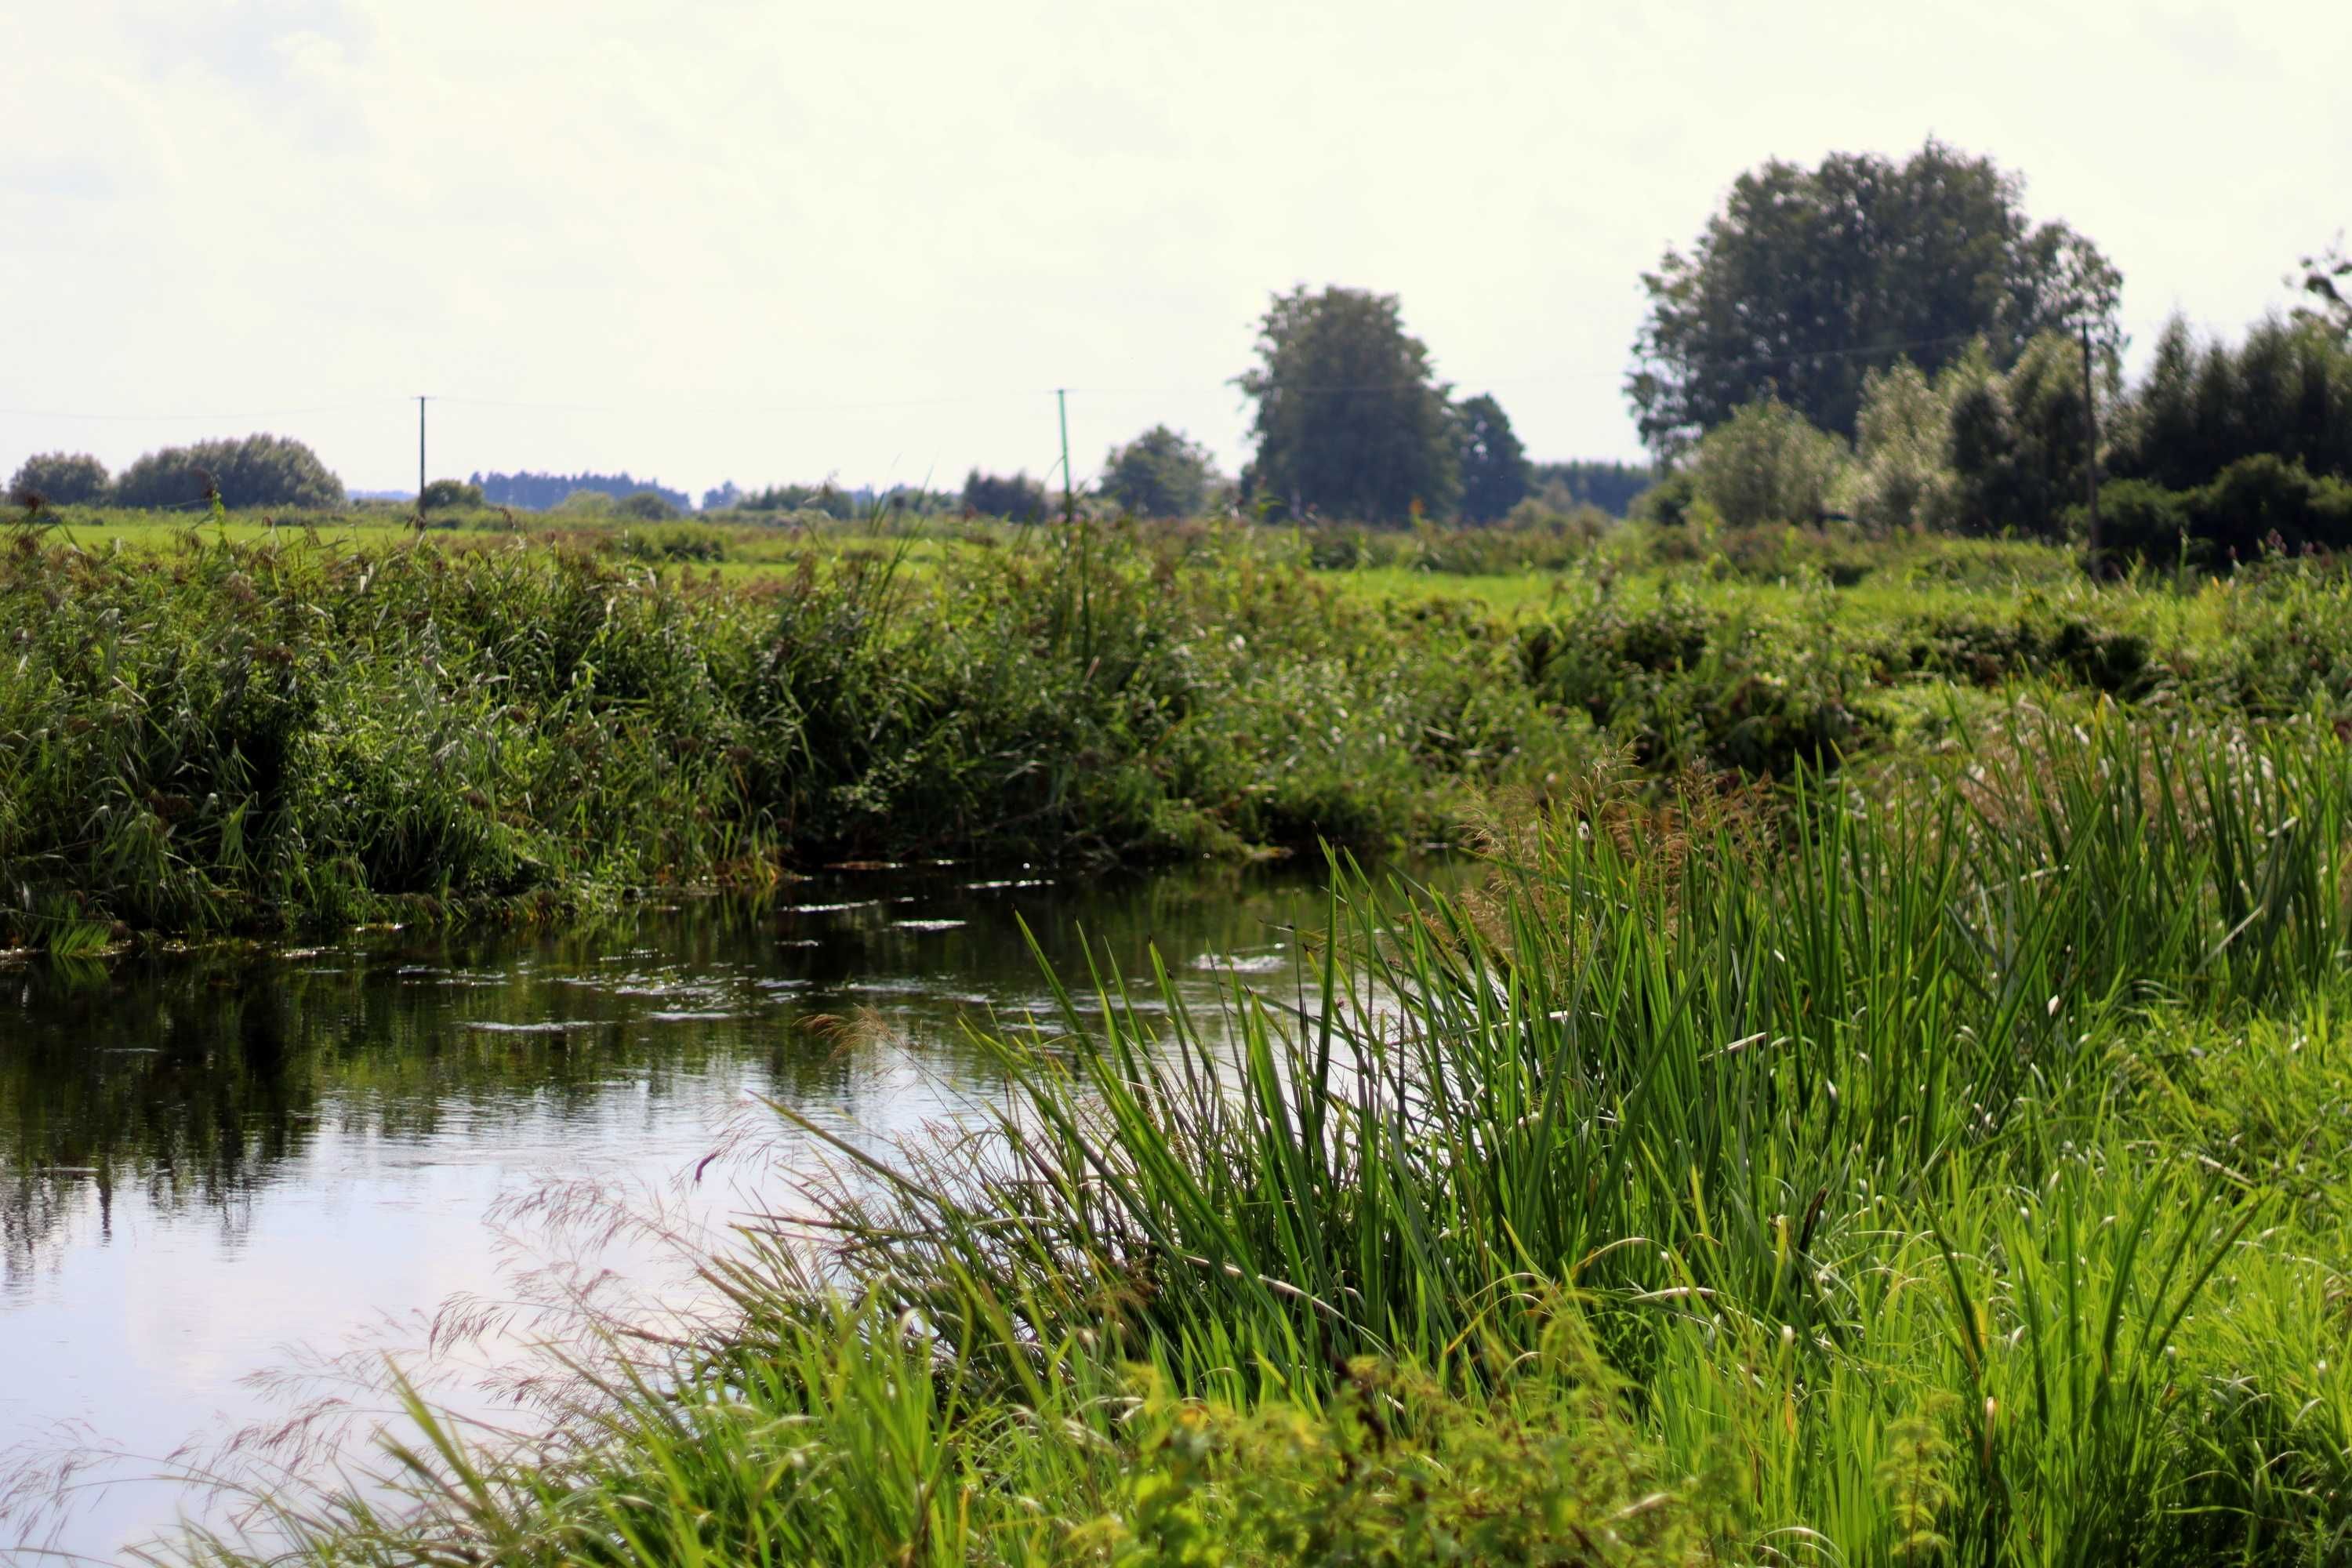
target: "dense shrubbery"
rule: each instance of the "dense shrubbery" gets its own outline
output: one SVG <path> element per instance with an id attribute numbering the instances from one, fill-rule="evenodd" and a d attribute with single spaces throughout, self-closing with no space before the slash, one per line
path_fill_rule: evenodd
<path id="1" fill-rule="evenodd" d="M 317 509 L 340 506 L 347 500 L 341 481 L 330 472 L 307 445 L 288 437 L 257 435 L 236 439 L 210 440 L 146 454 L 126 468 L 114 482 L 108 497 L 114 505 L 135 508 L 194 510 L 204 508 L 215 494 L 226 506 Z"/>
<path id="2" fill-rule="evenodd" d="M 1008 478 L 973 470 L 968 476 L 961 492 L 962 506 L 971 514 L 1019 522 L 1041 522 L 1046 515 L 1048 503 L 1044 486 L 1023 472 Z"/>
<path id="3" fill-rule="evenodd" d="M 103 500 L 110 491 L 110 478 L 105 465 L 93 455 L 56 453 L 31 456 L 19 467 L 9 481 L 7 498 L 17 505 L 30 507 L 37 501 L 48 506 L 95 504 Z"/>
<path id="4" fill-rule="evenodd" d="M 1578 754 L 1585 737 L 1553 722 L 1509 672 L 1507 637 L 1478 613 L 1370 605 L 1250 556 L 1183 568 L 1129 540 L 1097 539 L 1091 551 L 982 552 L 918 578 L 871 551 L 805 554 L 795 570 L 741 589 L 646 573 L 628 557 L 711 560 L 724 536 L 675 528 L 616 537 L 613 555 L 513 543 L 491 550 L 342 552 L 290 542 L 246 546 L 190 537 L 177 555 L 100 555 L 22 536 L 0 567 L 0 603 L 16 638 L 0 691 L 0 874 L 46 921 L 64 914 L 193 931 L 354 916 L 391 895 L 456 900 L 593 898 L 662 879 L 762 874 L 775 858 L 924 850 L 1150 856 L 1331 839 L 1369 845 L 1444 826 L 1474 785 L 1538 778 Z"/>

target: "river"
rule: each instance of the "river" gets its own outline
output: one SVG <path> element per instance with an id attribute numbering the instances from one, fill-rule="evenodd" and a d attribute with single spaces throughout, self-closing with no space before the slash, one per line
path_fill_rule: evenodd
<path id="1" fill-rule="evenodd" d="M 554 931 L 369 930 L 233 954 L 145 952 L 86 965 L 31 960 L 0 973 L 0 1471 L 16 1479 L 0 1558 L 35 1562 L 52 1551 L 109 1560 L 214 1499 L 184 1473 L 272 1431 L 350 1435 L 374 1421 L 367 1373 L 391 1350 L 436 1378 L 436 1398 L 494 1406 L 525 1342 L 549 1332 L 548 1304 L 579 1295 L 649 1310 L 690 1284 L 689 1258 L 742 1215 L 778 1202 L 778 1169 L 808 1159 L 814 1146 L 761 1101 L 783 1102 L 836 1135 L 873 1149 L 973 1113 L 993 1078 L 969 1029 L 1052 1012 L 1024 921 L 1058 972 L 1083 985 L 1088 956 L 1147 979 L 1153 947 L 1191 1001 L 1210 1011 L 1234 979 L 1286 992 L 1302 983 L 1292 926 L 1322 922 L 1319 868 L 1186 869 L 1138 878 L 929 864 L 831 870 L 755 907 L 698 900 Z M 661 1222 L 617 1235 L 601 1221 L 619 1213 Z M 477 1331 L 435 1343 L 434 1322 Z"/>

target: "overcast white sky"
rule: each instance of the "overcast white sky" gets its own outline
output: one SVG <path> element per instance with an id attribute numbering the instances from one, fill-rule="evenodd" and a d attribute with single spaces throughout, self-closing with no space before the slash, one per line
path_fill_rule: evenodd
<path id="1" fill-rule="evenodd" d="M 32 449 L 92 449 L 115 467 L 157 444 L 265 428 L 306 437 L 354 488 L 414 487 L 415 392 L 435 393 L 432 470 L 625 468 L 696 491 L 722 479 L 958 482 L 970 465 L 1044 472 L 1057 457 L 1052 387 L 1071 386 L 1070 440 L 1082 480 L 1110 444 L 1162 419 L 1210 442 L 1230 469 L 1244 458 L 1245 416 L 1234 389 L 1268 292 L 1305 280 L 1392 290 L 1449 381 L 1497 394 L 1538 458 L 1638 454 L 1620 385 L 1643 301 L 1638 272 L 1695 234 L 1738 171 L 1775 155 L 1811 163 L 1831 149 L 1908 151 L 1931 133 L 2027 175 L 2029 210 L 2085 230 L 2124 269 L 2126 324 L 2142 349 L 2171 310 L 2229 331 L 2288 300 L 2282 275 L 2352 218 L 2352 4 L 1698 5 L 1088 3 L 789 5 L 701 0 L 490 5 L 481 0 L 0 0 L 0 474 Z"/>

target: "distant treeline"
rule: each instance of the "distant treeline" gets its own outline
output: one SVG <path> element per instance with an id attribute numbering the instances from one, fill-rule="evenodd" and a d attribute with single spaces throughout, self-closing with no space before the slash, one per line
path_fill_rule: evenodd
<path id="1" fill-rule="evenodd" d="M 472 474 L 468 482 L 479 487 L 486 503 L 537 510 L 551 510 L 574 492 L 583 490 L 608 495 L 617 500 L 649 491 L 680 510 L 690 510 L 693 501 L 686 492 L 664 487 L 655 480 L 635 479 L 625 470 L 615 476 L 586 472 L 572 476 L 527 472 Z"/>
<path id="2" fill-rule="evenodd" d="M 345 487 L 306 444 L 288 437 L 258 433 L 246 437 L 208 440 L 144 454 L 115 476 L 93 455 L 54 452 L 29 457 L 10 478 L 9 498 L 19 506 L 111 505 L 143 509 L 200 510 L 216 497 L 228 507 L 325 508 L 345 504 Z"/>
<path id="3" fill-rule="evenodd" d="M 1655 472 L 1649 464 L 1580 460 L 1533 463 L 1530 475 L 1532 492 L 1556 510 L 1567 511 L 1576 506 L 1590 506 L 1617 518 L 1627 515 L 1634 500 L 1655 481 Z"/>

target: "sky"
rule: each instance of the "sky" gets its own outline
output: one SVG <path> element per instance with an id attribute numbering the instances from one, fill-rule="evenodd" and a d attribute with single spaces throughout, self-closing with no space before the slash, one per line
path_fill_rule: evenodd
<path id="1" fill-rule="evenodd" d="M 1073 468 L 1084 483 L 1110 446 L 1163 421 L 1207 443 L 1230 472 L 1248 457 L 1247 410 L 1235 389 L 1269 295 L 1302 282 L 1393 292 L 1447 382 L 1497 395 L 1537 458 L 1638 457 L 1622 384 L 1644 300 L 1639 274 L 1696 234 L 1739 173 L 1774 156 L 1811 163 L 1832 150 L 1906 153 L 1932 135 L 2024 175 L 2029 214 L 2073 223 L 2123 268 L 2125 325 L 2141 356 L 2170 313 L 2227 333 L 2290 301 L 2288 268 L 2352 222 L 2352 5 L 2330 3 L 1855 5 L 1230 3 L 757 4 L 723 0 L 478 4 L 477 0 L 4 0 L 0 27 L 0 472 L 33 450 L 90 450 L 116 468 L 153 447 L 262 429 L 305 438 L 354 489 L 415 488 L 417 394 L 428 394 L 431 471 L 623 469 L 697 493 L 721 481 L 959 484 L 970 467 L 1045 474 L 1059 458 L 1055 387 L 1066 387 Z"/>

